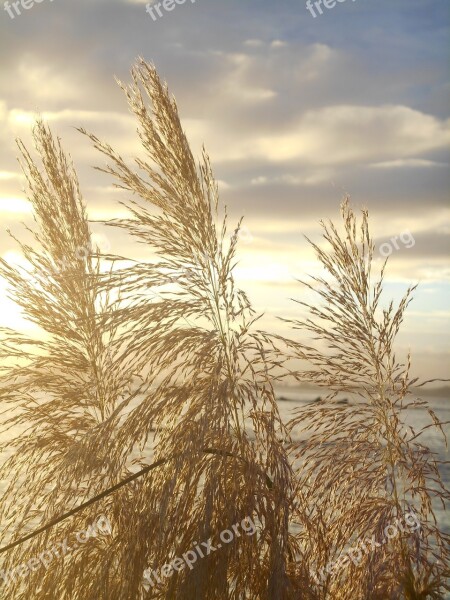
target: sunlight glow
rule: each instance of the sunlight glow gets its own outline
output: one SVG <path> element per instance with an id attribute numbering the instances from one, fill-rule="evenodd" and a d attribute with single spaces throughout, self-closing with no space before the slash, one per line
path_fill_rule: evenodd
<path id="1" fill-rule="evenodd" d="M 2 212 L 18 214 L 19 213 L 24 213 L 28 214 L 32 213 L 32 205 L 27 201 L 22 198 L 14 197 L 0 197 L 0 215 Z"/>

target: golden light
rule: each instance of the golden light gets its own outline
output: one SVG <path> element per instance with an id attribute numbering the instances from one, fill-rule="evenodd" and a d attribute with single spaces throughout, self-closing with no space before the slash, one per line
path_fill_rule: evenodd
<path id="1" fill-rule="evenodd" d="M 0 197 L 0 213 L 8 213 L 19 214 L 17 213 L 30 214 L 32 211 L 32 207 L 30 203 L 22 198 L 16 197 Z"/>

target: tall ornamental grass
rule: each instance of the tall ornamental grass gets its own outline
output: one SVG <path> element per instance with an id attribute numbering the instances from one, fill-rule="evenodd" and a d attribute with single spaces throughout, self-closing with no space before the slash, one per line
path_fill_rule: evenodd
<path id="1" fill-rule="evenodd" d="M 422 431 L 414 431 L 404 419 L 414 407 L 428 408 L 431 426 L 442 430 L 443 425 L 423 400 L 417 399 L 409 362 L 400 363 L 393 346 L 413 290 L 396 306 L 382 303 L 382 287 L 385 264 L 378 275 L 373 272 L 374 247 L 366 211 L 359 220 L 346 200 L 342 206 L 342 228 L 324 222 L 324 245 L 312 244 L 326 275 L 305 282 L 317 299 L 300 307 L 308 315 L 288 323 L 297 333 L 280 337 L 261 330 L 247 293 L 236 286 L 234 276 L 241 222 L 230 228 L 206 150 L 197 164 L 181 125 L 176 104 L 153 67 L 140 59 L 133 69 L 131 85 L 121 85 L 137 123 L 141 153 L 128 162 L 107 143 L 81 129 L 103 158 L 102 172 L 127 194 L 129 218 L 109 221 L 108 226 L 122 229 L 143 246 L 144 261 L 133 261 L 111 254 L 103 256 L 93 244 L 86 209 L 73 166 L 47 127 L 38 121 L 34 133 L 39 165 L 22 143 L 18 142 L 35 217 L 32 246 L 18 242 L 30 268 L 24 270 L 1 261 L 0 273 L 26 317 L 46 333 L 38 341 L 6 328 L 0 332 L 0 359 L 8 359 L 0 370 L 1 433 L 16 432 L 0 449 L 11 454 L 0 467 L 0 478 L 8 482 L 0 507 L 3 573 L 36 557 L 49 546 L 89 526 L 99 514 L 107 515 L 113 528 L 110 536 L 98 536 L 43 569 L 15 577 L 1 592 L 6 600 L 137 600 L 148 598 L 163 600 L 412 600 L 443 597 L 448 574 L 448 538 L 435 524 L 435 502 L 450 499 L 440 477 L 438 458 L 421 442 Z M 193 568 L 173 569 L 170 575 L 149 580 L 143 574 L 160 569 L 245 518 L 255 524 L 255 535 L 236 535 L 232 542 L 197 560 Z M 300 408 L 287 424 L 280 418 L 274 385 L 286 378 L 326 389 L 326 400 Z M 402 521 L 407 513 L 421 524 L 352 561 L 340 561 L 347 548 L 367 539 L 377 539 L 389 524 Z M 341 404 L 335 396 L 344 391 L 351 403 Z M 51 522 L 76 507 L 82 507 L 57 523 Z"/>

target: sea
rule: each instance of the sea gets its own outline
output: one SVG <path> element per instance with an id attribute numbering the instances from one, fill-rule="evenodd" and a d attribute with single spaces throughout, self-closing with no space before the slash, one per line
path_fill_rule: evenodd
<path id="1" fill-rule="evenodd" d="M 303 391 L 295 387 L 279 386 L 276 390 L 280 412 L 284 422 L 288 421 L 296 410 L 308 403 L 319 398 L 324 398 L 326 394 L 323 390 L 310 389 Z M 440 473 L 446 488 L 450 491 L 450 452 L 446 445 L 445 439 L 441 432 L 434 427 L 428 427 L 420 437 L 421 444 L 428 447 L 436 456 L 438 460 L 449 463 L 440 465 Z M 429 406 L 444 424 L 443 429 L 450 445 L 450 389 L 449 395 L 438 396 L 433 393 L 429 395 L 421 393 L 420 398 L 427 401 Z M 425 407 L 410 408 L 404 413 L 406 424 L 412 427 L 416 433 L 431 423 L 431 419 Z M 447 510 L 443 509 L 442 504 L 436 502 L 434 506 L 438 523 L 442 530 L 450 535 L 450 506 L 447 506 Z M 338 394 L 337 400 L 344 400 L 349 397 L 344 394 Z"/>

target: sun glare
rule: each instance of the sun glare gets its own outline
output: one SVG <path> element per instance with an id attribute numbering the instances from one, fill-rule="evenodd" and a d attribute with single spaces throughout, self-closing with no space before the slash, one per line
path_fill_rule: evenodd
<path id="1" fill-rule="evenodd" d="M 0 197 L 0 213 L 12 213 L 16 214 L 19 213 L 24 213 L 28 214 L 32 212 L 32 208 L 31 204 L 27 201 L 21 198 L 15 197 Z"/>

